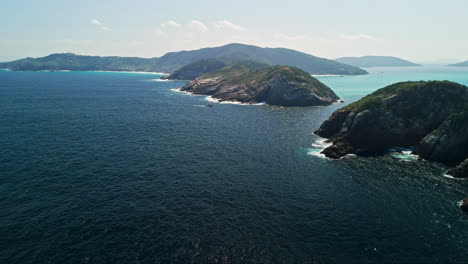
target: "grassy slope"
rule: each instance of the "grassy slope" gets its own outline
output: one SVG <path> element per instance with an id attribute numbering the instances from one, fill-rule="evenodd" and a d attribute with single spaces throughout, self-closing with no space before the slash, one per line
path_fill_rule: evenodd
<path id="1" fill-rule="evenodd" d="M 435 89 L 440 92 L 440 89 L 446 89 L 466 87 L 462 85 L 453 82 L 447 81 L 421 81 L 417 82 L 404 82 L 396 83 L 380 89 L 345 107 L 345 108 L 356 112 L 360 112 L 362 111 L 380 107 L 386 107 L 382 100 L 393 95 L 416 92 L 415 91 L 416 88 L 423 87 L 427 88 L 427 93 L 420 95 L 423 96 L 430 96 L 436 90 L 428 88 L 437 88 Z M 457 98 L 453 98 L 456 100 Z"/>
<path id="2" fill-rule="evenodd" d="M 235 64 L 205 75 L 201 76 L 201 78 L 221 78 L 227 85 L 243 85 L 248 86 L 257 85 L 261 86 L 265 84 L 269 81 L 277 77 L 283 77 L 290 83 L 314 93 L 319 96 L 325 97 L 329 97 L 338 99 L 338 96 L 328 87 L 313 77 L 308 73 L 298 68 L 291 66 L 279 66 L 265 67 L 266 65 L 253 62 L 244 62 Z"/>

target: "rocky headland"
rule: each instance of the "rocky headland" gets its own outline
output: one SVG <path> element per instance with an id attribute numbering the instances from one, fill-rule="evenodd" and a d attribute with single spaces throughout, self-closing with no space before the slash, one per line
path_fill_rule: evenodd
<path id="1" fill-rule="evenodd" d="M 321 152 L 328 157 L 336 159 L 352 153 L 359 155 L 377 155 L 385 153 L 391 148 L 412 148 L 414 153 L 427 160 L 439 162 L 448 166 L 454 166 L 468 158 L 468 87 L 448 81 L 420 81 L 397 83 L 378 90 L 356 102 L 342 108 L 333 113 L 331 117 L 323 123 L 315 133 L 320 136 L 328 139 L 333 144 Z M 458 167 L 447 173 L 456 177 L 468 177 L 468 162 L 464 162 Z"/>
<path id="2" fill-rule="evenodd" d="M 292 66 L 276 66 L 268 67 L 268 65 L 251 62 L 243 62 L 227 66 L 214 72 L 203 75 L 186 84 L 181 90 L 196 94 L 208 95 L 220 101 L 233 101 L 250 104 L 259 103 L 264 102 L 271 105 L 286 106 L 310 106 L 329 105 L 337 101 L 339 98 L 330 88 L 313 77 L 308 73 Z"/>

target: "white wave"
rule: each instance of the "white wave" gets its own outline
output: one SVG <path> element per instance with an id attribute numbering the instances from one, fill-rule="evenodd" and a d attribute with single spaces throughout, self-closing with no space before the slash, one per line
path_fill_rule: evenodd
<path id="1" fill-rule="evenodd" d="M 316 77 L 334 77 L 347 76 L 347 75 L 331 74 L 311 74 L 311 76 Z"/>
<path id="2" fill-rule="evenodd" d="M 188 95 L 191 95 L 196 96 L 196 95 L 186 91 L 182 91 L 181 88 L 172 88 L 174 89 L 169 89 L 172 91 Z"/>
<path id="3" fill-rule="evenodd" d="M 185 91 L 181 91 L 181 88 L 172 88 L 174 89 L 169 89 L 172 91 L 182 93 L 189 95 L 198 96 L 205 96 L 205 100 L 212 103 L 223 104 L 231 104 L 238 105 L 251 106 L 255 106 L 266 105 L 266 102 L 256 103 L 245 103 L 234 101 L 222 101 L 211 96 L 207 96 L 198 94 L 194 94 L 190 92 Z"/>
<path id="4" fill-rule="evenodd" d="M 267 102 L 255 103 L 245 103 L 234 101 L 222 101 L 218 99 L 214 98 L 211 96 L 206 96 L 205 99 L 206 101 L 214 103 L 225 104 L 230 104 L 239 105 L 250 106 L 254 105 L 258 106 L 261 105 L 265 105 L 266 103 Z"/>
<path id="5" fill-rule="evenodd" d="M 389 155 L 394 158 L 400 159 L 401 160 L 407 162 L 417 161 L 419 158 L 419 156 L 414 154 L 413 154 L 411 150 L 404 150 L 398 151 L 398 149 L 394 148 L 396 149 L 391 149 L 388 151 L 392 151 Z"/>
<path id="6" fill-rule="evenodd" d="M 310 155 L 312 155 L 321 158 L 330 159 L 325 156 L 325 155 L 321 153 L 324 149 L 332 145 L 332 143 L 327 141 L 329 139 L 318 137 L 318 135 L 316 141 L 311 144 L 312 148 L 309 148 L 307 154 Z"/>
<path id="7" fill-rule="evenodd" d="M 167 82 L 172 80 L 164 79 L 152 79 L 152 81 L 161 82 Z"/>
<path id="8" fill-rule="evenodd" d="M 90 72 L 102 72 L 119 73 L 126 73 L 143 74 L 151 74 L 158 75 L 162 75 L 164 76 L 169 74 L 165 73 L 157 72 L 152 72 L 136 71 L 110 71 L 98 70 L 96 71 L 87 71 Z"/>
<path id="9" fill-rule="evenodd" d="M 443 176 L 450 179 L 459 180 L 467 180 L 467 178 L 457 178 L 452 176 L 445 173 L 444 172 Z"/>
<path id="10" fill-rule="evenodd" d="M 456 179 L 456 178 L 450 175 L 444 173 L 443 176 L 450 179 Z"/>

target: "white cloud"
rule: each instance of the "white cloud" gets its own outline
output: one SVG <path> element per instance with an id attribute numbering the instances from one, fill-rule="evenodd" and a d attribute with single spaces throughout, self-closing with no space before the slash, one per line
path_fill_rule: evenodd
<path id="1" fill-rule="evenodd" d="M 342 38 L 348 40 L 380 40 L 380 39 L 369 35 L 363 34 L 346 35 L 342 34 L 341 37 Z"/>
<path id="2" fill-rule="evenodd" d="M 164 37 L 167 37 L 170 29 L 178 29 L 182 27 L 182 25 L 172 20 L 169 20 L 168 22 L 161 24 L 160 25 L 155 31 L 157 35 Z"/>
<path id="3" fill-rule="evenodd" d="M 167 22 L 167 26 L 168 25 L 175 28 L 179 28 L 182 26 L 174 21 L 171 20 Z"/>
<path id="4" fill-rule="evenodd" d="M 103 24 L 98 20 L 97 19 L 93 19 L 89 22 L 92 24 L 97 26 L 103 31 L 111 31 L 111 28 L 108 27 Z"/>
<path id="5" fill-rule="evenodd" d="M 238 25 L 234 24 L 229 21 L 225 20 L 221 20 L 223 21 L 219 21 L 213 25 L 217 29 L 229 29 L 234 31 L 238 31 L 238 32 L 246 30 L 244 28 Z"/>
<path id="6" fill-rule="evenodd" d="M 208 29 L 206 25 L 201 22 L 197 20 L 192 20 L 190 24 L 188 25 L 189 29 L 196 30 L 202 32 L 208 32 Z"/>

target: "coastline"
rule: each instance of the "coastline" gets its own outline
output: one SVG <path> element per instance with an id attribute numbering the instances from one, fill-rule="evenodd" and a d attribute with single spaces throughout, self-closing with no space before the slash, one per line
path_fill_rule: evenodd
<path id="1" fill-rule="evenodd" d="M 353 76 L 357 76 L 355 75 L 348 75 L 332 74 L 309 74 L 313 77 L 338 77 Z"/>
<path id="2" fill-rule="evenodd" d="M 247 106 L 255 106 L 268 105 L 264 102 L 258 103 L 245 103 L 234 101 L 222 101 L 211 96 L 209 96 L 201 94 L 195 94 L 190 92 L 184 91 L 181 90 L 181 86 L 180 88 L 177 88 L 169 89 L 174 92 L 181 93 L 188 95 L 195 96 L 202 96 L 206 97 L 203 99 L 211 103 L 226 104 L 240 105 Z"/>
<path id="3" fill-rule="evenodd" d="M 19 72 L 94 72 L 113 73 L 126 73 L 145 74 L 151 74 L 164 76 L 169 75 L 168 73 L 156 72 L 133 71 L 116 71 L 96 70 L 50 70 L 30 70 L 32 71 L 27 70 L 25 71 L 16 71 Z M 13 70 L 5 68 L 6 69 L 0 69 L 2 71 L 9 71 L 14 72 Z"/>

